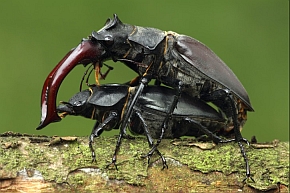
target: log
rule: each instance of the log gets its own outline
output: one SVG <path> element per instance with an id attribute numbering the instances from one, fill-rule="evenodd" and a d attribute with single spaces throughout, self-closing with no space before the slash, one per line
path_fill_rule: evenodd
<path id="1" fill-rule="evenodd" d="M 162 170 L 162 162 L 159 156 L 154 154 L 151 158 L 149 166 L 146 159 L 140 157 L 150 150 L 146 138 L 124 139 L 117 157 L 117 170 L 112 166 L 106 167 L 111 160 L 116 144 L 116 137 L 99 137 L 95 139 L 94 147 L 96 151 L 97 161 L 92 163 L 90 150 L 88 146 L 88 137 L 56 137 L 31 135 L 11 132 L 0 134 L 0 192 L 66 192 L 70 191 L 81 192 L 207 192 L 288 192 L 289 180 L 289 142 L 281 142 L 277 140 L 267 143 L 255 143 L 245 147 L 249 161 L 254 182 L 249 179 L 244 182 L 245 174 L 245 164 L 240 152 L 239 146 L 235 143 L 219 144 L 197 142 L 189 138 L 169 140 L 163 139 L 158 149 L 165 157 L 169 168 Z"/>

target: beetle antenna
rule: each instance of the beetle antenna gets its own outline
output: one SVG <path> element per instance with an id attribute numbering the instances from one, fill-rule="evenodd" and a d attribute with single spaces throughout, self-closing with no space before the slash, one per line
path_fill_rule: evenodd
<path id="1" fill-rule="evenodd" d="M 95 86 L 95 84 L 89 84 L 88 81 L 89 83 L 89 78 L 91 74 L 94 69 L 95 68 L 92 68 L 90 67 L 93 67 L 95 65 L 90 65 L 92 66 L 89 66 L 82 77 L 80 85 L 80 93 L 82 90 L 82 86 L 86 75 L 87 75 L 86 82 L 86 84 L 88 87 Z M 99 71 L 96 73 L 100 74 L 102 79 L 105 79 L 108 73 L 112 70 L 113 70 L 113 67 L 112 67 L 108 65 L 103 63 L 102 65 L 106 66 L 109 69 L 103 74 Z M 89 71 L 90 68 L 92 69 Z M 89 72 L 88 74 L 88 70 Z"/>
<path id="2" fill-rule="evenodd" d="M 89 66 L 82 77 L 80 84 L 80 88 L 79 86 L 80 89 L 80 93 L 82 91 L 82 87 L 84 79 L 87 74 L 89 70 L 93 65 Z M 88 78 L 91 73 L 93 69 L 93 67 L 89 73 Z M 87 77 L 86 84 L 88 80 L 88 79 Z"/>
<path id="3" fill-rule="evenodd" d="M 86 85 L 89 87 L 93 86 L 95 84 L 92 85 L 88 83 L 89 79 L 89 78 L 91 74 L 94 69 L 95 68 L 92 68 L 89 73 L 86 80 Z"/>

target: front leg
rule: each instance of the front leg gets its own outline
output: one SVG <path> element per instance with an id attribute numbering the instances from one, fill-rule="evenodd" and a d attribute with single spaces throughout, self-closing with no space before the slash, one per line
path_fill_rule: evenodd
<path id="1" fill-rule="evenodd" d="M 112 164 L 117 168 L 116 164 L 117 156 L 118 153 L 121 145 L 121 141 L 123 137 L 126 132 L 126 128 L 129 120 L 131 116 L 133 111 L 133 107 L 134 107 L 144 88 L 148 83 L 151 79 L 149 76 L 145 76 L 140 79 L 140 84 L 136 93 L 134 96 L 132 101 L 127 109 L 128 109 L 126 113 L 125 111 L 124 117 L 121 124 L 120 131 L 116 146 L 115 151 L 113 155 L 111 163 L 108 166 Z"/>
<path id="2" fill-rule="evenodd" d="M 114 112 L 110 112 L 109 116 L 101 123 L 99 125 L 99 122 L 97 121 L 94 126 L 92 130 L 91 134 L 89 138 L 89 146 L 91 151 L 92 157 L 92 162 L 96 161 L 96 158 L 95 151 L 92 145 L 95 137 L 96 137 L 100 136 L 104 129 L 108 124 L 112 123 L 112 121 L 116 120 L 117 116 L 118 116 L 117 112 L 113 111 Z"/>

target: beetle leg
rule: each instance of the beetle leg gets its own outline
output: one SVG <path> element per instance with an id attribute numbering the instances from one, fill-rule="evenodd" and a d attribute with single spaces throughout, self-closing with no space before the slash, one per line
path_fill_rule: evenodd
<path id="1" fill-rule="evenodd" d="M 134 87 L 138 86 L 141 78 L 141 76 L 138 76 L 128 82 L 124 83 L 125 85 L 129 85 L 133 87 Z"/>
<path id="2" fill-rule="evenodd" d="M 136 113 L 140 120 L 143 126 L 145 133 L 146 136 L 148 141 L 149 147 L 152 147 L 154 145 L 153 140 L 148 129 L 147 124 L 146 124 L 144 119 L 140 113 L 139 111 L 134 112 Z M 162 160 L 163 166 L 162 170 L 166 168 L 168 169 L 168 164 L 167 166 L 166 160 L 159 150 L 156 147 L 156 150 L 155 150 L 159 156 L 160 156 Z M 143 158 L 147 157 L 148 159 L 148 163 L 149 165 L 151 156 L 145 155 L 147 156 L 142 156 L 142 158 Z"/>
<path id="3" fill-rule="evenodd" d="M 109 113 L 109 115 L 103 122 L 99 124 L 99 122 L 97 121 L 94 126 L 90 136 L 89 139 L 89 145 L 92 155 L 92 162 L 96 161 L 95 151 L 92 145 L 93 142 L 95 137 L 96 137 L 100 136 L 104 129 L 104 127 L 108 125 L 112 120 L 116 119 L 117 115 L 118 116 L 117 112 L 113 111 Z"/>
<path id="4" fill-rule="evenodd" d="M 249 146 L 249 144 L 248 140 L 242 137 L 240 129 L 240 123 L 238 120 L 238 111 L 234 96 L 232 94 L 228 89 L 221 89 L 213 92 L 209 94 L 205 94 L 201 95 L 201 99 L 205 100 L 206 101 L 210 101 L 214 104 L 218 106 L 222 111 L 224 111 L 227 116 L 228 117 L 232 117 L 233 125 L 234 127 L 235 139 L 234 139 L 238 144 L 240 148 L 241 153 L 244 159 L 246 166 L 246 177 L 243 181 L 247 180 L 249 178 L 253 181 L 254 181 L 252 177 L 251 176 L 249 164 L 247 156 L 243 146 L 242 142 L 246 142 Z M 228 140 L 226 141 L 222 141 L 225 142 L 229 142 L 234 140 Z"/>
<path id="5" fill-rule="evenodd" d="M 215 143 L 220 143 L 227 142 L 227 141 L 214 134 L 214 133 L 210 131 L 205 127 L 199 123 L 199 122 L 192 119 L 188 117 L 187 117 L 183 120 L 187 121 L 191 123 L 201 131 L 212 138 Z"/>
<path id="6" fill-rule="evenodd" d="M 89 66 L 87 70 L 85 72 L 81 80 L 80 85 L 79 91 L 81 92 L 82 90 L 82 85 L 86 75 L 87 75 L 87 74 L 89 70 L 92 66 Z M 91 73 L 93 69 L 94 68 L 92 68 L 89 73 L 86 80 L 86 85 L 89 86 L 88 80 Z"/>
<path id="7" fill-rule="evenodd" d="M 183 82 L 181 81 L 177 81 L 176 80 L 175 85 L 178 85 L 176 89 L 177 93 L 174 95 L 174 99 L 170 107 L 169 112 L 167 112 L 166 116 L 161 126 L 161 134 L 158 139 L 156 143 L 156 144 L 153 145 L 151 149 L 147 155 L 148 157 L 153 155 L 154 151 L 156 151 L 157 148 L 159 144 L 160 144 L 164 134 L 165 129 L 167 129 L 167 125 L 170 118 L 171 119 L 173 113 L 175 108 L 176 108 L 177 104 L 182 92 L 183 88 Z"/>
<path id="8" fill-rule="evenodd" d="M 140 84 L 137 91 L 136 92 L 131 102 L 127 111 L 123 117 L 124 117 L 121 124 L 120 131 L 116 146 L 115 151 L 113 155 L 111 163 L 108 166 L 112 164 L 115 165 L 115 166 L 117 170 L 116 162 L 116 158 L 117 154 L 119 151 L 121 145 L 121 141 L 123 137 L 126 132 L 126 127 L 128 123 L 129 119 L 131 116 L 133 108 L 142 92 L 144 88 L 148 83 L 150 81 L 151 77 L 147 76 L 145 76 L 140 79 Z"/>
<path id="9" fill-rule="evenodd" d="M 91 151 L 92 157 L 92 162 L 95 162 L 96 160 L 95 150 L 94 149 L 92 145 L 93 141 L 94 141 L 94 137 L 98 137 L 103 132 L 103 128 L 98 127 L 99 123 L 97 120 L 93 128 L 93 129 L 89 138 L 89 147 Z"/>
<path id="10" fill-rule="evenodd" d="M 102 64 L 108 68 L 106 72 L 104 74 L 100 72 L 102 71 L 99 71 L 100 76 L 101 74 L 101 79 L 105 80 L 106 77 L 110 71 L 114 69 L 113 67 L 108 65 L 104 63 Z"/>
<path id="11" fill-rule="evenodd" d="M 90 76 L 93 70 L 95 70 L 95 74 L 96 72 L 95 76 L 97 76 L 96 79 L 99 79 L 97 75 L 96 74 L 100 74 L 101 78 L 100 76 L 101 79 L 105 79 L 108 74 L 112 69 L 113 71 L 113 67 L 110 66 L 104 63 L 102 65 L 106 66 L 107 67 L 108 67 L 107 71 L 103 74 L 100 69 L 99 65 L 96 65 L 95 68 L 90 69 L 93 65 L 88 67 L 88 68 L 85 72 L 81 80 L 80 87 L 80 93 L 82 90 L 82 86 L 84 79 L 87 74 L 88 73 L 88 75 L 86 79 L 86 82 L 85 82 L 88 87 L 96 86 L 96 84 L 90 84 L 89 81 Z M 89 74 L 88 72 L 89 71 Z M 97 83 L 98 85 L 98 82 Z"/>

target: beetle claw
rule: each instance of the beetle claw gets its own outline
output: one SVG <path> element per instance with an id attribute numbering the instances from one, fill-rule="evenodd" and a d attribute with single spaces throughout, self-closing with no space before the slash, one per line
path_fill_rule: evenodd
<path id="1" fill-rule="evenodd" d="M 112 162 L 107 165 L 106 168 L 107 169 L 113 164 L 114 165 L 116 170 L 118 171 L 118 170 L 117 166 L 116 161 L 112 160 Z"/>
<path id="2" fill-rule="evenodd" d="M 162 155 L 161 157 L 163 164 L 163 166 L 161 170 L 164 170 L 165 168 L 168 169 L 168 166 L 164 157 Z"/>
<path id="3" fill-rule="evenodd" d="M 117 165 L 116 162 L 116 156 L 114 153 L 112 160 L 106 167 L 107 170 L 111 165 L 114 165 L 116 170 L 118 171 Z"/>
<path id="4" fill-rule="evenodd" d="M 96 163 L 96 159 L 97 158 L 93 157 L 91 163 Z"/>
<path id="5" fill-rule="evenodd" d="M 254 184 L 255 182 L 255 181 L 250 175 L 246 175 L 246 176 L 243 181 L 243 183 L 244 183 L 250 179 Z"/>
<path id="6" fill-rule="evenodd" d="M 155 150 L 161 158 L 163 166 L 161 170 L 164 170 L 165 168 L 168 169 L 168 164 L 167 166 L 166 160 L 162 154 L 160 153 L 158 149 L 155 149 Z M 148 160 L 148 166 L 150 163 L 151 155 L 152 157 L 154 150 L 153 152 L 151 151 L 147 154 L 140 157 L 142 158 L 146 158 L 147 156 Z"/>
<path id="7" fill-rule="evenodd" d="M 239 142 L 243 142 L 247 143 L 248 146 L 250 146 L 250 142 L 245 138 L 243 138 L 239 140 Z"/>

